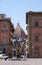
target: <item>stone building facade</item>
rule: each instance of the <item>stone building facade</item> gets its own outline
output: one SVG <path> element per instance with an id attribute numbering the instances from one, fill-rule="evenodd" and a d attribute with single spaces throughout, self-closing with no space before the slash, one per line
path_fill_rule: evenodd
<path id="1" fill-rule="evenodd" d="M 29 53 L 30 57 L 42 57 L 42 12 L 35 12 L 29 11 L 31 12 L 27 12 L 26 15 L 26 21 L 28 34 L 29 40 Z"/>
<path id="2" fill-rule="evenodd" d="M 12 35 L 14 32 L 14 28 L 12 22 L 11 24 L 11 19 L 6 17 L 6 15 L 4 14 L 0 14 L 0 53 L 7 54 L 10 52 L 12 45 L 11 39 Z"/>

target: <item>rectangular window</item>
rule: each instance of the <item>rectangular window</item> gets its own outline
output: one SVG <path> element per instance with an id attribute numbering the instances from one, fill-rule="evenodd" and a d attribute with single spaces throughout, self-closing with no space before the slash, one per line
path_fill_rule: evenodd
<path id="1" fill-rule="evenodd" d="M 35 35 L 35 41 L 38 42 L 39 40 L 39 34 L 37 32 Z"/>
<path id="2" fill-rule="evenodd" d="M 2 39 L 2 43 L 5 44 L 9 43 L 8 42 L 8 40 L 9 39 L 6 38 Z"/>
<path id="3" fill-rule="evenodd" d="M 39 41 L 39 40 L 38 36 L 35 36 L 35 41 Z"/>
<path id="4" fill-rule="evenodd" d="M 1 26 L 1 30 L 8 30 L 8 23 L 3 21 L 3 23 L 1 23 L 2 27 Z"/>
<path id="5" fill-rule="evenodd" d="M 39 55 L 39 47 L 37 45 L 35 48 L 35 54 L 38 55 Z"/>
<path id="6" fill-rule="evenodd" d="M 35 26 L 39 26 L 39 25 L 38 21 L 35 21 Z"/>

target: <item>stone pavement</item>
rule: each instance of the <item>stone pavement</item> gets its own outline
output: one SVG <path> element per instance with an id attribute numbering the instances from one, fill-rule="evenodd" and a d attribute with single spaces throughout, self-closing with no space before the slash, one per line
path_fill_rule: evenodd
<path id="1" fill-rule="evenodd" d="M 5 61 L 4 58 L 2 61 L 0 58 L 0 65 L 42 65 L 42 59 L 28 59 L 25 61 L 17 61 L 19 60 L 15 61 L 8 61 L 10 60 Z"/>

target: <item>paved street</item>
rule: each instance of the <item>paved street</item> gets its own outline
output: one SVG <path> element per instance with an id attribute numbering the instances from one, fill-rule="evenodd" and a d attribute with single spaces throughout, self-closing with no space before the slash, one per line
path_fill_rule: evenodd
<path id="1" fill-rule="evenodd" d="M 0 65 L 42 65 L 42 59 L 27 59 L 27 61 L 10 61 L 6 60 L 8 61 L 2 60 L 0 58 Z"/>

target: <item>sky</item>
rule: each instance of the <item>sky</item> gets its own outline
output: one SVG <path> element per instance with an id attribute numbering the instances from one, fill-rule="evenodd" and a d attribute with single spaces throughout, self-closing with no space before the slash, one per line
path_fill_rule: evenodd
<path id="1" fill-rule="evenodd" d="M 18 22 L 19 23 L 21 27 L 22 27 L 25 32 L 26 33 L 27 33 L 26 28 L 26 12 L 31 11 L 35 11 L 33 12 L 38 11 L 42 11 L 42 0 L 0 0 L 0 14 L 3 13 L 7 15 L 7 17 L 11 17 L 11 20 L 14 25 L 15 28 Z"/>

